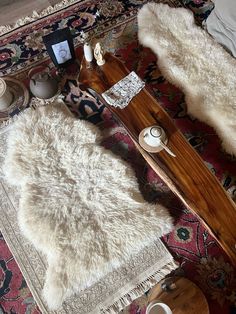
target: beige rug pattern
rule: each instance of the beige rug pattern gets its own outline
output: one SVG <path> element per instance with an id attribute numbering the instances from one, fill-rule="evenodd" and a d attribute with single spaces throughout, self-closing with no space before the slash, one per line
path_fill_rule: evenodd
<path id="1" fill-rule="evenodd" d="M 79 295 L 69 298 L 63 305 L 63 309 L 56 311 L 49 311 L 41 295 L 44 281 L 46 267 L 45 258 L 37 252 L 31 244 L 21 235 L 17 221 L 17 213 L 19 198 L 19 194 L 16 189 L 8 186 L 4 180 L 1 168 L 0 171 L 1 180 L 0 185 L 0 197 L 1 201 L 0 208 L 0 228 L 4 237 L 20 268 L 35 299 L 42 313 L 55 313 L 62 314 L 66 313 L 74 314 L 117 313 L 136 298 L 141 295 L 170 272 L 177 267 L 172 257 L 163 244 L 159 239 L 136 255 L 133 256 L 125 265 L 110 273 L 88 289 L 82 291 Z M 6 132 L 0 135 L 0 164 L 2 165 L 5 153 L 7 132 L 8 128 L 15 127 L 13 123 L 6 128 Z"/>

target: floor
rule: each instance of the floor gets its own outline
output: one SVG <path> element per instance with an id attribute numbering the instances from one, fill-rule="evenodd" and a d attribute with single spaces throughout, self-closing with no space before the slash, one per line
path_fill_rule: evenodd
<path id="1" fill-rule="evenodd" d="M 62 0 L 39 0 L 35 1 L 29 0 L 0 0 L 0 25 L 5 25 L 12 24 L 17 20 L 22 17 L 31 15 L 33 11 L 41 12 L 44 9 L 51 5 L 53 5 L 52 6 L 61 1 Z"/>

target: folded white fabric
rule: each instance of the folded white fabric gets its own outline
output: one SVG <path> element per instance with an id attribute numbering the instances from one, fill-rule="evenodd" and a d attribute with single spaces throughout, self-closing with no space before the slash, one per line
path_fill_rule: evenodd
<path id="1" fill-rule="evenodd" d="M 235 0 L 215 0 L 215 7 L 207 19 L 206 24 L 208 32 L 214 37 L 216 41 L 223 45 L 226 49 L 230 51 L 235 58 L 236 56 L 236 5 Z"/>
<path id="2" fill-rule="evenodd" d="M 107 101 L 106 102 L 112 106 L 121 108 L 122 109 L 126 107 L 135 95 L 137 95 L 145 85 L 145 84 L 133 70 L 131 73 L 111 87 L 111 88 L 102 94 L 103 98 Z"/>

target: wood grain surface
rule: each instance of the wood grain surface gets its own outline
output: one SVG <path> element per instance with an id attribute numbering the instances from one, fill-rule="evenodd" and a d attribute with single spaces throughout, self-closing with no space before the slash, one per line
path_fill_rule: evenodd
<path id="1" fill-rule="evenodd" d="M 136 144 L 137 147 L 143 156 L 150 165 L 169 187 L 183 202 L 188 207 L 196 214 L 214 236 L 229 256 L 236 266 L 236 229 L 234 225 L 236 218 L 236 207 L 217 179 L 205 165 L 203 161 L 196 151 L 195 151 L 176 127 L 173 121 L 157 101 L 151 95 L 145 87 L 141 92 L 134 97 L 127 107 L 120 109 L 107 105 L 117 119 L 122 123 Z M 81 63 L 81 68 L 78 80 L 86 86 L 91 87 L 99 93 L 101 93 L 108 89 L 117 82 L 126 76 L 129 72 L 121 61 L 117 58 L 108 53 L 105 55 L 106 63 L 102 66 L 98 66 L 94 63 L 89 64 L 83 59 Z M 169 139 L 168 145 L 177 158 L 174 158 L 164 151 L 154 154 L 148 153 L 142 149 L 138 143 L 138 136 L 142 129 L 155 124 L 162 126 L 165 130 Z"/>
<path id="2" fill-rule="evenodd" d="M 178 277 L 170 278 L 175 285 L 176 286 L 173 290 L 166 292 L 162 290 L 161 285 L 164 280 L 159 283 L 149 291 L 148 300 L 149 303 L 155 300 L 162 302 L 168 305 L 174 314 L 209 314 L 209 309 L 208 304 L 204 295 L 200 289 L 191 281 L 185 278 Z"/>

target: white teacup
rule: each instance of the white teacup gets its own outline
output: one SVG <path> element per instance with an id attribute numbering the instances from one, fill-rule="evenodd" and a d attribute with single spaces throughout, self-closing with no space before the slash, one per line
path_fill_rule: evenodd
<path id="1" fill-rule="evenodd" d="M 0 111 L 3 110 L 7 109 L 11 104 L 13 99 L 13 95 L 12 94 L 7 87 L 6 83 L 1 77 L 0 80 Z"/>
<path id="2" fill-rule="evenodd" d="M 173 313 L 168 305 L 164 303 L 157 301 L 153 301 L 148 305 L 146 310 L 146 314 L 173 314 Z"/>
<path id="3" fill-rule="evenodd" d="M 144 132 L 144 140 L 148 145 L 153 147 L 157 147 L 161 145 L 161 142 L 165 142 L 166 140 L 166 135 L 163 129 L 159 126 L 151 126 L 147 128 L 146 128 Z"/>
<path id="4" fill-rule="evenodd" d="M 143 135 L 143 139 L 145 143 L 151 147 L 155 148 L 159 148 L 160 147 L 168 152 L 171 156 L 176 157 L 174 153 L 166 146 L 167 140 L 167 136 L 163 128 L 157 125 L 153 125 L 144 129 Z"/>

